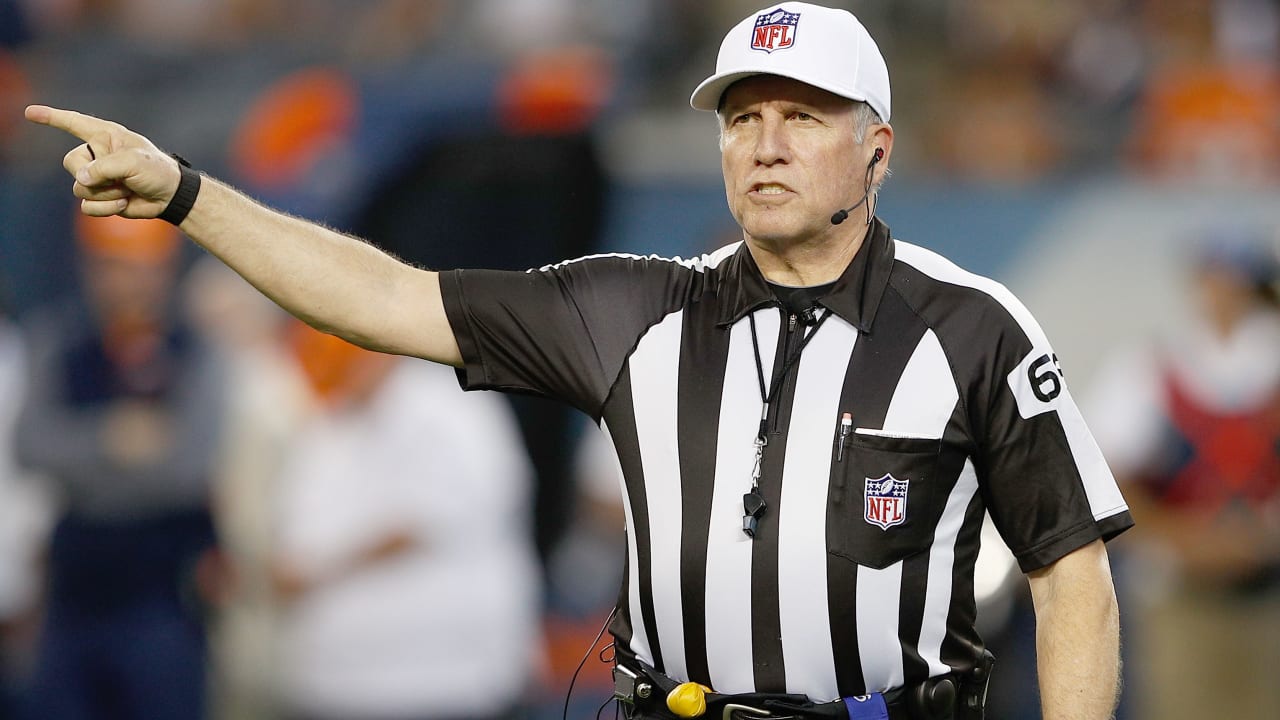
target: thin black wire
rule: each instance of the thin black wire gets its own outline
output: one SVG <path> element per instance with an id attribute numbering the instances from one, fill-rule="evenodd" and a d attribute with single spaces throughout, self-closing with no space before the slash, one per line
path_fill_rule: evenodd
<path id="1" fill-rule="evenodd" d="M 604 710 L 611 702 L 615 702 L 616 698 L 610 696 L 598 709 L 596 715 L 596 720 L 600 720 L 601 714 Z M 615 704 L 615 718 L 617 713 L 617 707 Z"/>
<path id="2" fill-rule="evenodd" d="M 750 312 L 748 316 L 753 344 L 754 356 L 760 393 L 762 401 L 765 405 L 767 410 L 768 396 L 769 394 L 766 388 L 764 378 L 761 355 L 759 350 L 756 324 L 754 318 L 754 312 Z"/>
<path id="3" fill-rule="evenodd" d="M 578 677 L 592 651 L 600 640 L 617 612 L 616 605 L 606 618 L 600 630 L 595 638 L 588 648 L 573 674 L 566 694 L 562 717 L 562 720 L 568 720 L 568 711 L 572 693 Z M 603 710 L 604 704 L 597 712 L 598 719 L 600 710 Z M 601 650 L 602 653 L 607 648 Z"/>
<path id="4" fill-rule="evenodd" d="M 752 337 L 761 399 L 767 412 L 769 403 L 776 393 L 778 386 L 785 378 L 800 357 L 806 346 L 821 326 L 832 313 L 829 309 L 815 322 L 811 330 L 804 334 L 799 345 L 784 362 L 781 373 L 775 375 L 767 392 L 766 391 L 761 356 L 759 348 L 758 337 L 753 313 L 748 314 L 749 323 Z M 762 425 L 762 434 L 764 429 Z"/>
<path id="5" fill-rule="evenodd" d="M 864 180 L 864 195 L 855 205 L 840 210 L 834 215 L 832 220 L 833 224 L 839 224 L 848 218 L 850 213 L 865 204 L 867 216 L 867 225 L 870 224 L 879 192 L 872 192 L 872 182 L 875 166 L 881 159 L 877 157 L 868 164 Z M 838 223 L 836 217 L 840 218 Z"/>

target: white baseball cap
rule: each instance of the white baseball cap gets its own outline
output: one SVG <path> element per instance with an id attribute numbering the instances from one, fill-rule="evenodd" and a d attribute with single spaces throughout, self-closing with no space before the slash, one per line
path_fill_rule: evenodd
<path id="1" fill-rule="evenodd" d="M 728 32 L 721 44 L 715 72 L 695 89 L 689 101 L 693 108 L 706 111 L 717 110 L 723 93 L 732 83 L 753 75 L 772 74 L 797 80 L 849 99 L 867 102 L 886 123 L 890 118 L 890 87 L 887 66 L 873 39 L 856 17 L 847 11 L 798 2 L 785 2 L 749 15 Z"/>

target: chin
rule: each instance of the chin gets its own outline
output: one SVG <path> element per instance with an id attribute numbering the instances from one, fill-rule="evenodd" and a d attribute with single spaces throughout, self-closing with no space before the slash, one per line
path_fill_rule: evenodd
<path id="1" fill-rule="evenodd" d="M 795 228 L 796 224 L 793 218 L 775 210 L 764 210 L 757 208 L 752 208 L 743 213 L 737 214 L 737 219 L 740 225 L 750 236 L 760 238 L 784 235 Z"/>
<path id="2" fill-rule="evenodd" d="M 759 243 L 773 245 L 783 245 L 793 243 L 814 235 L 816 230 L 812 227 L 795 221 L 787 222 L 772 220 L 764 221 L 749 222 L 744 226 L 748 236 Z"/>

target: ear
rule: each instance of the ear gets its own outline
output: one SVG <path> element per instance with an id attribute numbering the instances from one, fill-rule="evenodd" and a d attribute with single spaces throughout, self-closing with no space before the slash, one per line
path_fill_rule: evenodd
<path id="1" fill-rule="evenodd" d="M 876 163 L 872 181 L 873 186 L 878 185 L 883 179 L 889 167 L 893 149 L 894 133 L 891 125 L 880 123 L 868 127 L 868 135 L 864 143 L 867 149 L 867 162 L 871 161 L 878 149 L 883 153 L 881 159 Z"/>

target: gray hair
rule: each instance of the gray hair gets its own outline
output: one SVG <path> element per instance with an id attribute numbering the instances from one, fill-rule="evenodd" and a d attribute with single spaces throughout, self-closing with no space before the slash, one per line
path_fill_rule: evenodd
<path id="1" fill-rule="evenodd" d="M 878 112 L 867 103 L 862 101 L 856 101 L 854 109 L 855 115 L 855 127 L 854 131 L 856 143 L 860 144 L 865 141 L 867 132 L 872 125 L 884 123 Z"/>

